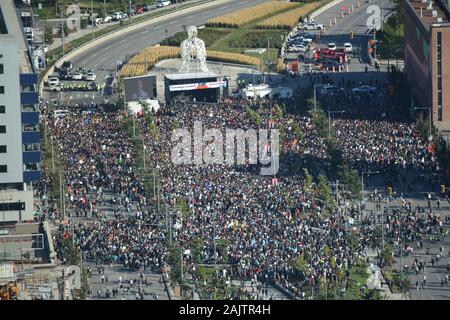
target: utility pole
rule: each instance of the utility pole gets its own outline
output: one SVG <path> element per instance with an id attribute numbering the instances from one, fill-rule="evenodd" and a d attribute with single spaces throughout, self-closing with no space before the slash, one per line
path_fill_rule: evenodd
<path id="1" fill-rule="evenodd" d="M 64 22 L 65 24 L 63 17 L 64 16 L 61 6 L 60 8 L 61 24 L 62 43 L 62 56 L 66 55 L 65 54 L 65 41 L 64 26 Z"/>
<path id="2" fill-rule="evenodd" d="M 362 210 L 362 205 L 364 201 L 364 174 L 377 174 L 380 172 L 378 171 L 365 171 L 367 172 L 362 172 L 361 177 L 361 208 Z"/>
<path id="3" fill-rule="evenodd" d="M 155 199 L 156 195 L 156 184 L 155 173 L 153 170 L 152 174 L 153 172 L 153 196 Z"/>
<path id="4" fill-rule="evenodd" d="M 135 116 L 134 112 L 132 117 L 133 123 L 133 138 L 137 137 L 136 136 L 135 120 Z"/>
<path id="5" fill-rule="evenodd" d="M 146 162 L 145 164 L 146 158 L 145 160 L 146 155 L 145 153 L 146 147 L 145 143 L 145 139 L 143 136 L 143 168 L 145 172 L 146 166 Z"/>
<path id="6" fill-rule="evenodd" d="M 339 111 L 329 111 L 328 109 L 327 113 L 328 111 L 328 137 L 332 136 L 331 135 L 331 114 L 338 113 L 345 113 L 345 110 Z"/>
<path id="7" fill-rule="evenodd" d="M 157 197 L 157 203 L 158 213 L 160 213 L 160 180 L 158 179 Z"/>
<path id="8" fill-rule="evenodd" d="M 92 35 L 92 40 L 96 39 L 95 38 L 94 27 L 94 23 L 93 8 L 93 0 L 91 0 L 91 19 Z"/>
<path id="9" fill-rule="evenodd" d="M 52 171 L 54 174 L 55 170 L 55 166 L 54 153 L 54 139 L 52 135 L 51 140 L 51 146 L 52 162 Z"/>

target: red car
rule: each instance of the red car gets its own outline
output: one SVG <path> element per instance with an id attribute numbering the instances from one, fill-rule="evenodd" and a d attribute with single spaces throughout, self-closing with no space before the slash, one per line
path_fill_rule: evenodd
<path id="1" fill-rule="evenodd" d="M 140 14 L 144 12 L 144 8 L 142 7 L 136 7 L 135 12 L 135 14 Z"/>

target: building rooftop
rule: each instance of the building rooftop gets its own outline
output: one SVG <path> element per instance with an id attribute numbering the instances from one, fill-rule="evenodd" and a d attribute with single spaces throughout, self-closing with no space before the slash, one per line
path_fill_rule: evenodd
<path id="1" fill-rule="evenodd" d="M 18 55 L 19 55 L 20 73 L 33 73 L 34 71 L 31 62 L 28 43 L 23 32 L 22 23 L 17 11 L 12 0 L 0 0 L 0 46 L 3 44 L 16 44 L 19 50 Z"/>
<path id="2" fill-rule="evenodd" d="M 450 21 L 450 13 L 448 8 L 445 3 L 441 0 L 409 0 L 407 1 L 415 11 L 417 15 L 421 20 L 426 27 L 437 24 L 448 24 Z"/>

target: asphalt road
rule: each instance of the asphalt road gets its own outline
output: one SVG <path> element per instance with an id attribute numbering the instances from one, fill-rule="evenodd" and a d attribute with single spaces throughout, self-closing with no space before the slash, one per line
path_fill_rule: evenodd
<path id="1" fill-rule="evenodd" d="M 176 19 L 172 19 L 156 23 L 149 25 L 137 32 L 130 32 L 117 37 L 110 41 L 103 43 L 100 47 L 96 47 L 81 54 L 77 58 L 72 61 L 75 66 L 84 66 L 91 67 L 97 70 L 98 82 L 102 82 L 109 73 L 115 70 L 116 59 L 119 60 L 124 59 L 126 55 L 132 55 L 138 52 L 144 48 L 158 43 L 166 37 L 166 29 L 168 37 L 178 32 L 183 30 L 183 25 L 194 25 L 198 26 L 204 24 L 209 19 L 218 16 L 243 8 L 252 6 L 260 3 L 267 2 L 267 0 L 248 0 L 242 1 L 238 0 L 234 0 L 227 3 L 222 4 L 212 8 L 202 9 L 200 5 L 197 11 L 179 15 Z"/>
<path id="2" fill-rule="evenodd" d="M 387 16 L 394 8 L 393 2 L 383 0 L 360 1 L 360 8 L 357 7 L 358 0 L 346 0 L 333 7 L 325 11 L 315 19 L 316 23 L 323 24 L 326 28 L 326 33 L 320 37 L 319 46 L 327 46 L 328 43 L 333 42 L 339 47 L 343 45 L 343 43 L 348 42 L 352 43 L 353 48 L 358 54 L 358 60 L 352 59 L 351 71 L 356 72 L 360 72 L 364 70 L 367 60 L 367 42 L 369 37 L 367 25 L 367 20 L 372 13 L 367 13 L 367 8 L 372 5 L 376 5 L 380 7 L 383 1 L 382 16 Z M 354 9 L 348 16 L 348 13 L 341 19 L 341 11 L 351 7 L 353 5 Z M 336 24 L 332 24 L 331 29 L 328 23 L 336 17 Z M 354 37 L 352 40 L 349 33 L 354 32 Z M 370 70 L 374 68 L 369 67 Z"/>
<path id="3" fill-rule="evenodd" d="M 409 244 L 415 249 L 409 256 L 403 255 L 402 259 L 397 255 L 395 258 L 395 268 L 400 269 L 402 264 L 412 266 L 414 259 L 426 263 L 426 267 L 424 271 L 417 274 L 414 272 L 407 274 L 411 284 L 411 289 L 409 293 L 410 299 L 417 300 L 450 300 L 450 284 L 441 285 L 441 281 L 448 273 L 447 268 L 450 264 L 450 238 L 439 241 L 431 241 L 426 237 L 423 248 L 418 250 L 414 241 Z M 410 201 L 413 207 L 420 206 L 425 208 L 426 212 L 429 212 L 427 201 L 423 200 L 426 192 L 430 192 L 433 200 L 431 203 L 433 212 L 440 215 L 442 221 L 445 221 L 445 217 L 450 215 L 450 204 L 442 197 L 432 190 L 437 190 L 436 184 L 411 172 L 407 171 L 403 173 L 407 179 L 406 183 L 398 182 L 392 186 L 398 195 L 403 194 L 406 201 Z M 385 190 L 386 184 L 381 176 L 374 175 L 369 181 L 365 182 L 365 194 L 373 192 L 375 188 L 378 190 Z M 384 199 L 381 204 L 382 208 L 401 206 L 400 197 L 388 203 Z M 375 203 L 372 201 L 366 201 L 367 205 L 366 209 L 366 213 L 375 212 Z M 435 258 L 440 252 L 440 247 L 443 247 L 444 253 L 434 265 L 431 264 L 431 259 Z M 427 278 L 426 285 L 422 288 L 416 288 L 416 281 L 422 282 L 425 274 Z M 417 180 L 413 191 L 407 190 L 406 184 L 414 182 L 412 181 Z M 443 223 L 443 228 L 449 230 L 450 224 Z M 436 201 L 440 197 L 441 204 L 438 210 Z M 425 253 L 428 246 L 429 254 Z"/>

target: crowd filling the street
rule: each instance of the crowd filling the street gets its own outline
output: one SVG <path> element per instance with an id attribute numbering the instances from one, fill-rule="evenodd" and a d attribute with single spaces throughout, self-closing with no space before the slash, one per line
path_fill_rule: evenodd
<path id="1" fill-rule="evenodd" d="M 417 176 L 439 174 L 439 166 L 432 145 L 420 135 L 416 123 L 407 117 L 395 97 L 387 94 L 389 83 L 374 83 L 376 91 L 362 95 L 345 89 L 320 90 L 315 107 L 299 106 L 295 113 L 283 107 L 296 101 L 279 102 L 271 99 L 244 100 L 239 98 L 223 98 L 217 103 L 169 102 L 155 112 L 144 105 L 143 112 L 132 115 L 106 104 L 69 105 L 67 114 L 56 115 L 43 103 L 42 122 L 54 144 L 54 156 L 60 165 L 65 216 L 57 202 L 40 209 L 40 219 L 56 222 L 65 219 L 72 229 L 63 227 L 54 235 L 59 259 L 65 263 L 64 242 L 71 241 L 81 250 L 84 261 L 96 266 L 118 265 L 138 274 L 149 271 L 163 275 L 160 280 L 204 285 L 203 298 L 213 298 L 221 290 L 225 299 L 270 299 L 266 288 L 270 284 L 296 300 L 320 297 L 346 297 L 355 273 L 368 265 L 367 251 L 375 251 L 380 266 L 392 258 L 405 257 L 424 247 L 428 241 L 441 241 L 447 238 L 449 221 L 432 210 L 435 200 L 429 200 L 429 207 L 412 206 L 403 193 L 374 190 L 366 197 L 377 203 L 373 211 L 366 209 L 361 200 L 359 176 L 374 171 L 386 187 L 400 181 L 413 190 L 420 185 Z M 272 128 L 280 130 L 280 169 L 276 175 L 259 175 L 260 164 L 174 164 L 171 159 L 173 129 L 194 127 L 194 121 L 202 121 L 203 128 L 244 129 Z M 43 168 L 44 177 L 37 187 L 40 203 L 47 203 L 52 189 L 51 177 L 55 170 L 49 165 Z M 401 267 L 404 272 L 418 273 L 426 262 L 417 259 Z M 356 284 L 362 298 L 373 294 L 364 282 Z M 175 275 L 175 248 L 181 256 L 181 274 Z M 434 264 L 447 253 L 443 247 L 440 253 L 430 252 Z M 209 278 L 199 271 L 205 265 L 217 271 Z M 394 200 L 402 201 L 402 207 L 389 207 Z M 251 281 L 252 291 L 244 290 L 245 281 Z M 441 281 L 448 285 L 448 269 Z M 118 285 L 107 297 L 117 296 Z M 331 111 L 344 111 L 327 119 Z M 393 254 L 384 254 L 388 245 Z M 316 83 L 324 81 L 328 79 L 311 79 Z M 373 177 L 367 174 L 367 185 Z M 213 289 L 208 280 L 217 286 Z"/>

